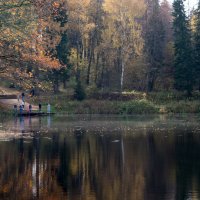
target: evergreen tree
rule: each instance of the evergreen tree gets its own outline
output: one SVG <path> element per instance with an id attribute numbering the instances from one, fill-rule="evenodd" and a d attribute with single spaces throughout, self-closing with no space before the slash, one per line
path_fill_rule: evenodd
<path id="1" fill-rule="evenodd" d="M 56 47 L 56 51 L 57 55 L 56 56 L 59 60 L 62 66 L 63 66 L 60 70 L 59 72 L 60 78 L 63 83 L 64 88 L 66 88 L 66 81 L 67 81 L 69 77 L 69 73 L 70 67 L 68 58 L 69 56 L 69 42 L 67 34 L 67 31 L 65 30 L 63 33 L 61 30 L 61 38 L 60 42 Z M 68 16 L 66 8 L 64 2 L 63 4 L 59 4 L 61 5 L 56 9 L 55 10 L 54 20 L 60 23 L 60 27 L 61 29 L 64 28 L 68 21 Z"/>
<path id="2" fill-rule="evenodd" d="M 66 65 L 68 64 L 69 46 L 68 48 L 68 39 L 66 31 L 62 34 L 61 40 L 60 42 L 56 48 L 57 53 L 57 57 L 61 63 L 61 64 Z"/>
<path id="3" fill-rule="evenodd" d="M 182 90 L 182 91 L 186 90 L 189 97 L 191 94 L 193 89 L 194 79 L 194 74 L 192 56 L 191 33 L 190 35 L 189 24 L 185 12 L 183 0 L 174 0 L 173 6 L 174 10 L 173 14 L 174 18 L 173 24 L 174 32 L 174 47 L 175 53 L 174 70 L 175 88 L 178 90 Z"/>
<path id="4" fill-rule="evenodd" d="M 195 54 L 195 64 L 194 71 L 195 69 L 196 80 L 198 84 L 199 90 L 200 92 L 200 2 L 199 0 L 197 11 L 196 9 L 195 16 L 195 31 L 194 38 Z"/>
<path id="5" fill-rule="evenodd" d="M 66 30 L 62 35 L 61 40 L 60 42 L 56 48 L 57 54 L 57 58 L 58 58 L 60 62 L 63 66 L 60 71 L 60 76 L 64 86 L 65 89 L 66 87 L 66 81 L 69 77 L 69 73 L 70 67 L 68 58 L 69 56 L 69 44 L 67 35 Z"/>

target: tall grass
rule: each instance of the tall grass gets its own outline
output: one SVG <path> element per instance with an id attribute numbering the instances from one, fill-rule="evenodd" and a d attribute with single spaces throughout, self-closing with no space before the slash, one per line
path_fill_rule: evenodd
<path id="1" fill-rule="evenodd" d="M 144 100 L 138 100 L 126 102 L 121 104 L 120 109 L 120 113 L 125 114 L 148 114 L 159 113 L 159 107 L 158 107 L 151 102 L 143 99 Z"/>

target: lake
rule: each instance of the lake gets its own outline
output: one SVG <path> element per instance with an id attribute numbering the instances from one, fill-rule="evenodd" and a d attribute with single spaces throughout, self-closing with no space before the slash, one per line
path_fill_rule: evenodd
<path id="1" fill-rule="evenodd" d="M 65 116 L 0 119 L 0 199 L 16 199 L 23 200 L 36 199 L 55 200 L 59 199 L 78 200 L 185 200 L 200 199 L 200 116 L 194 115 L 159 115 L 119 117 L 120 116 Z"/>

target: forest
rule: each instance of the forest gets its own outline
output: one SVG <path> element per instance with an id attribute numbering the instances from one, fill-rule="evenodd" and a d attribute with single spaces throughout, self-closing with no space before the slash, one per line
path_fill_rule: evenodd
<path id="1" fill-rule="evenodd" d="M 194 91 L 200 90 L 200 1 L 197 8 L 187 13 L 182 0 L 174 0 L 173 6 L 166 0 L 161 1 L 157 0 L 1 0 L 0 5 L 0 74 L 1 80 L 8 80 L 21 89 L 29 89 L 34 86 L 39 91 L 52 91 L 57 94 L 61 88 L 67 89 L 77 87 L 87 91 L 107 91 L 111 92 L 136 91 L 150 92 L 169 91 L 183 91 L 190 97 Z"/>

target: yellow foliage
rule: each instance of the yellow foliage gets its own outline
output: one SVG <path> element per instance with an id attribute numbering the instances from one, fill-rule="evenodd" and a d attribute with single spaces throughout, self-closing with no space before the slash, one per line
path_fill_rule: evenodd
<path id="1" fill-rule="evenodd" d="M 144 13 L 146 7 L 144 2 L 143 0 L 137 1 L 139 0 L 122 0 L 118 1 L 114 0 L 105 0 L 104 3 L 104 7 L 105 11 L 111 14 L 118 20 L 121 20 L 122 15 L 126 15 L 132 17 L 141 17 Z"/>
<path id="2" fill-rule="evenodd" d="M 132 57 L 140 55 L 143 53 L 143 49 L 144 43 L 142 36 L 142 29 L 141 25 L 137 21 L 138 18 L 142 17 L 146 9 L 144 1 L 132 0 L 123 0 L 119 1 L 111 0 L 105 0 L 104 4 L 104 8 L 107 13 L 107 15 L 105 20 L 107 29 L 103 31 L 104 46 L 107 46 L 107 48 L 112 48 L 117 50 L 120 49 L 122 59 L 125 64 L 130 59 L 130 55 Z"/>

